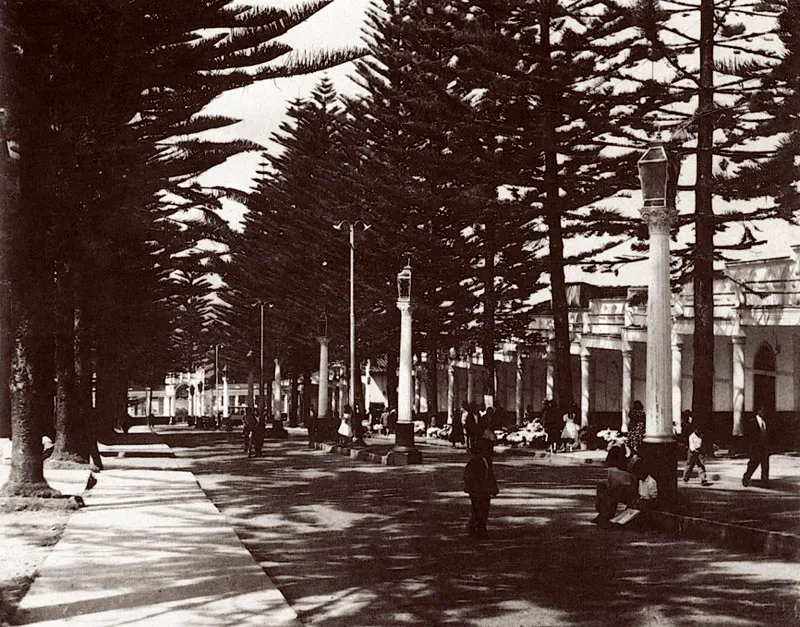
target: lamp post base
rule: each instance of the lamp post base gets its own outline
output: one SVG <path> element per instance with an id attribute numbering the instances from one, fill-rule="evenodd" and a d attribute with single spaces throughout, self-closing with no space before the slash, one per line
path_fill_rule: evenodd
<path id="1" fill-rule="evenodd" d="M 650 473 L 657 482 L 658 492 L 658 508 L 664 511 L 675 511 L 679 506 L 678 483 L 678 443 L 674 440 L 662 442 L 643 442 L 640 451 L 643 459 L 648 465 Z"/>
<path id="2" fill-rule="evenodd" d="M 398 422 L 395 426 L 395 444 L 389 454 L 391 458 L 400 457 L 404 457 L 404 464 L 412 464 L 421 463 L 422 459 L 421 452 L 415 447 L 414 440 L 414 423 Z"/>

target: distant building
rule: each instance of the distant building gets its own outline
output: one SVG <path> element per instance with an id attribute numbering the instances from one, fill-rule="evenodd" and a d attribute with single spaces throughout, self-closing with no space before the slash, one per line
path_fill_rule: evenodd
<path id="1" fill-rule="evenodd" d="M 718 266 L 715 284 L 715 332 L 714 415 L 709 417 L 713 439 L 724 445 L 733 434 L 738 434 L 743 416 L 763 405 L 776 421 L 780 448 L 793 449 L 800 447 L 800 245 L 795 245 L 791 255 L 731 262 Z M 645 401 L 647 287 L 639 285 L 594 285 L 587 281 L 568 285 L 574 394 L 582 426 L 625 428 L 628 408 L 635 399 Z M 549 301 L 540 303 L 532 310 L 530 328 L 541 335 L 543 343 L 526 347 L 507 342 L 496 352 L 495 397 L 487 400 L 503 411 L 507 422 L 513 422 L 528 405 L 538 410 L 546 398 L 554 398 L 555 388 L 552 345 L 552 320 Z M 672 390 L 673 422 L 679 430 L 681 410 L 691 408 L 694 316 L 691 283 L 673 295 Z M 483 406 L 483 359 L 480 351 L 438 361 L 438 416 L 428 419 L 443 424 L 465 399 Z M 183 410 L 190 414 L 209 413 L 217 402 L 201 371 L 193 375 L 179 374 L 167 379 L 165 387 L 152 390 L 152 414 L 172 418 Z M 367 409 L 387 405 L 386 360 L 382 357 L 369 362 L 360 375 Z M 428 356 L 423 353 L 414 370 L 414 411 L 423 416 L 429 413 L 425 365 Z M 224 413 L 229 413 L 247 405 L 247 384 L 219 382 Z M 338 412 L 347 399 L 346 377 L 339 366 L 332 366 L 330 383 L 331 410 Z M 129 403 L 133 416 L 146 416 L 146 391 L 130 390 Z M 281 382 L 281 411 L 288 411 L 289 382 Z M 316 378 L 311 396 L 316 402 Z"/>

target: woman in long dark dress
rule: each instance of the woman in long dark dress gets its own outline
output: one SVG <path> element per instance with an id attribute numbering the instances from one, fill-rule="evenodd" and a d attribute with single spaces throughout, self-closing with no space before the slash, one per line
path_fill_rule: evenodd
<path id="1" fill-rule="evenodd" d="M 451 430 L 448 438 L 453 447 L 464 443 L 464 426 L 462 422 L 462 418 L 460 412 L 453 412 Z"/>

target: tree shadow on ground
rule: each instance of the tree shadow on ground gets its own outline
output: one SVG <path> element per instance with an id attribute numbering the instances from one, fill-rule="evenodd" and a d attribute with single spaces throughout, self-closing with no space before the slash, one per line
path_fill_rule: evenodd
<path id="1" fill-rule="evenodd" d="M 677 624 L 796 625 L 800 619 L 797 586 L 800 579 L 796 565 L 728 551 L 647 531 L 601 529 L 592 524 L 594 484 L 603 476 L 603 468 L 588 466 L 553 466 L 496 462 L 502 493 L 492 504 L 490 538 L 476 542 L 463 531 L 469 511 L 468 497 L 460 490 L 465 452 L 433 447 L 424 451 L 425 462 L 420 466 L 386 467 L 307 449 L 300 440 L 266 444 L 263 458 L 247 459 L 238 450 L 238 439 L 199 433 L 194 437 L 168 436 L 169 444 L 188 462 L 209 497 L 230 520 L 245 545 L 279 587 L 305 624 L 330 626 L 457 625 L 628 625 Z"/>

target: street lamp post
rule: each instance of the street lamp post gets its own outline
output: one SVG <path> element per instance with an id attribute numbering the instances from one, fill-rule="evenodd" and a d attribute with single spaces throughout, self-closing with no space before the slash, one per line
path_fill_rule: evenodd
<path id="1" fill-rule="evenodd" d="M 264 350 L 265 346 L 264 337 L 265 306 L 272 309 L 273 304 L 261 299 L 252 302 L 253 307 L 260 306 L 260 341 L 259 364 L 259 398 L 258 402 L 259 414 L 258 419 L 259 423 L 265 426 L 265 410 L 267 406 L 265 402 L 264 357 L 265 359 Z"/>
<path id="2" fill-rule="evenodd" d="M 220 414 L 222 405 L 220 401 L 219 386 L 219 349 L 222 344 L 215 344 L 215 388 L 214 392 L 215 396 L 214 411 L 214 426 L 222 426 L 217 422 L 221 423 Z"/>
<path id="3" fill-rule="evenodd" d="M 355 229 L 360 226 L 364 232 L 372 226 L 360 220 L 352 222 L 344 220 L 333 226 L 337 230 L 344 230 L 346 227 L 349 231 L 350 265 L 350 313 L 349 317 L 350 367 L 349 404 L 353 411 L 353 415 L 357 416 L 355 404 L 356 394 L 357 377 L 360 370 L 356 365 L 356 335 L 354 293 L 354 269 L 355 247 Z M 360 435 L 360 428 L 354 429 L 357 437 Z M 357 420 L 361 420 L 363 417 L 358 416 Z"/>
<path id="4" fill-rule="evenodd" d="M 419 463 L 421 459 L 421 454 L 414 444 L 414 427 L 412 419 L 412 332 L 411 281 L 412 275 L 410 262 L 397 275 L 398 298 L 397 306 L 401 314 L 399 369 L 398 386 L 398 417 L 395 429 L 395 442 L 394 451 L 407 455 L 407 463 Z"/>
<path id="5" fill-rule="evenodd" d="M 318 322 L 317 339 L 320 344 L 319 367 L 318 398 L 317 409 L 317 419 L 314 423 L 310 433 L 312 441 L 322 441 L 327 434 L 325 428 L 328 422 L 328 340 L 328 324 L 327 315 L 324 311 L 320 316 Z"/>
<path id="6" fill-rule="evenodd" d="M 677 502 L 677 445 L 673 429 L 672 404 L 671 342 L 672 338 L 669 237 L 671 224 L 677 215 L 675 203 L 680 161 L 657 144 L 646 151 L 637 163 L 643 196 L 642 216 L 648 225 L 650 276 L 647 306 L 646 405 L 646 430 L 641 453 L 658 485 L 660 505 L 669 508 L 674 507 Z"/>

